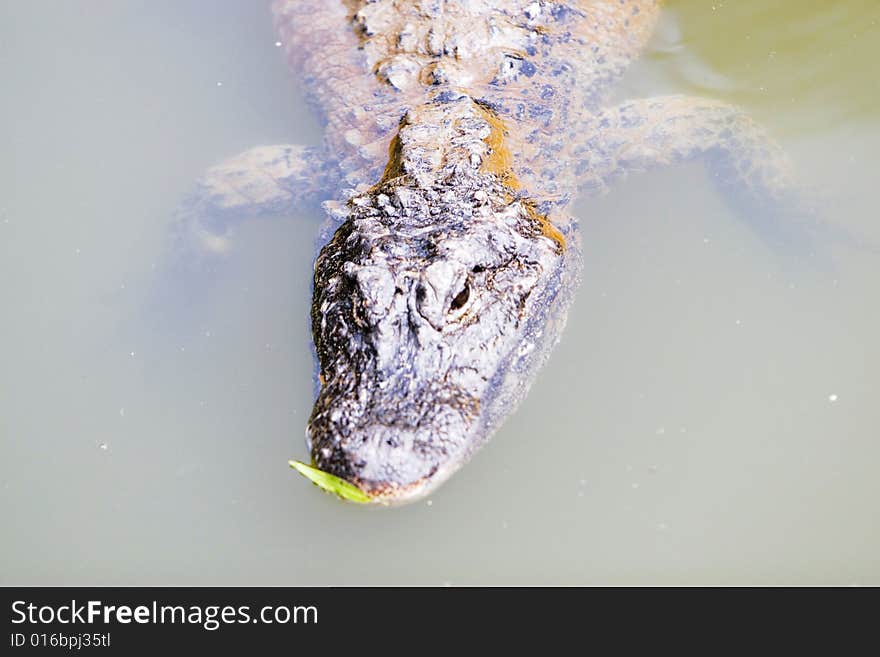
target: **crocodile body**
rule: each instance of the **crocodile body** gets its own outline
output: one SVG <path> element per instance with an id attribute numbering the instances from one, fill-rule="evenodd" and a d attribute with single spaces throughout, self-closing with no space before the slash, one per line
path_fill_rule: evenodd
<path id="1" fill-rule="evenodd" d="M 223 251 L 234 222 L 248 213 L 272 212 L 311 200 L 322 200 L 336 231 L 316 260 L 312 320 L 321 384 L 307 433 L 313 465 L 358 487 L 372 502 L 409 502 L 433 490 L 471 457 L 520 402 L 560 335 L 580 271 L 577 224 L 567 210 L 578 193 L 595 193 L 629 172 L 705 154 L 723 187 L 737 188 L 759 203 L 779 203 L 791 190 L 785 156 L 756 124 L 736 108 L 712 100 L 675 96 L 636 100 L 606 108 L 607 92 L 641 50 L 657 19 L 660 2 L 645 0 L 277 0 L 273 6 L 276 25 L 292 68 L 304 79 L 311 101 L 327 123 L 322 147 L 262 146 L 211 169 L 187 212 L 190 227 L 208 250 Z"/>

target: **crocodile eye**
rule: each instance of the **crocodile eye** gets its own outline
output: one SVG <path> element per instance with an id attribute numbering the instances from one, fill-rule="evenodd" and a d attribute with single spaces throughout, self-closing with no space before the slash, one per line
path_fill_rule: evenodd
<path id="1" fill-rule="evenodd" d="M 452 299 L 450 306 L 450 311 L 454 311 L 463 307 L 467 303 L 470 293 L 469 285 L 466 281 L 462 290 Z"/>

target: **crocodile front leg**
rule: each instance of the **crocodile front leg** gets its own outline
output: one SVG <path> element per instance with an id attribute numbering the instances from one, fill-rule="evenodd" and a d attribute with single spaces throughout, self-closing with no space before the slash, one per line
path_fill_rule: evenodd
<path id="1" fill-rule="evenodd" d="M 791 191 L 794 185 L 790 161 L 783 151 L 769 136 L 765 130 L 739 108 L 722 102 L 698 97 L 668 96 L 628 101 L 595 114 L 584 122 L 584 139 L 573 151 L 578 182 L 583 191 L 604 191 L 614 180 L 632 172 L 640 172 L 662 165 L 673 164 L 702 155 L 710 155 L 709 162 L 721 183 L 739 185 L 757 197 L 777 199 Z"/>
<path id="2" fill-rule="evenodd" d="M 332 189 L 335 176 L 333 167 L 325 163 L 322 151 L 316 147 L 285 144 L 253 148 L 210 168 L 197 184 L 195 189 L 178 210 L 178 229 L 188 247 L 205 252 L 222 253 L 228 250 L 232 233 L 236 225 L 248 218 L 261 215 L 276 215 L 305 208 L 316 207 Z"/>
<path id="3" fill-rule="evenodd" d="M 583 138 L 572 150 L 572 160 L 578 185 L 584 193 L 600 193 L 625 175 L 700 157 L 706 161 L 713 178 L 744 220 L 754 221 L 754 226 L 765 240 L 776 245 L 797 243 L 798 248 L 812 248 L 809 232 L 817 227 L 814 212 L 807 202 L 813 200 L 796 184 L 789 158 L 765 130 L 739 108 L 719 101 L 690 96 L 669 96 L 628 101 L 591 116 L 583 124 Z"/>

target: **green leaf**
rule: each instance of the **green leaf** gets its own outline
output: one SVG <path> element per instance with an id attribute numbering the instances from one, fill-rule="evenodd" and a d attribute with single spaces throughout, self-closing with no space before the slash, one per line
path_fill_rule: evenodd
<path id="1" fill-rule="evenodd" d="M 341 498 L 358 503 L 367 503 L 371 502 L 371 497 L 354 485 L 339 477 L 298 461 L 290 460 L 289 465 L 298 472 L 329 493 L 335 494 Z"/>

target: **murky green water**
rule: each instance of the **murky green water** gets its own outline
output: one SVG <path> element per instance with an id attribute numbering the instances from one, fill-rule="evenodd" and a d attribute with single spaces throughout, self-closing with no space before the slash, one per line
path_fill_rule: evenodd
<path id="1" fill-rule="evenodd" d="M 0 1 L 0 288 L 4 308 L 0 332 L 0 505 L 3 520 L 0 583 L 233 583 L 237 584 L 422 583 L 880 583 L 880 430 L 880 345 L 880 261 L 876 182 L 880 156 L 880 97 L 875 76 L 880 54 L 880 6 L 873 0 L 672 2 L 649 52 L 616 92 L 617 98 L 682 91 L 719 97 L 745 105 L 792 152 L 803 180 L 823 191 L 829 224 L 856 238 L 857 246 L 829 246 L 835 265 L 823 271 L 791 269 L 734 215 L 697 163 L 632 178 L 603 199 L 580 202 L 587 257 L 585 279 L 564 339 L 521 410 L 476 459 L 427 502 L 390 511 L 347 506 L 319 493 L 287 469 L 288 457 L 306 457 L 302 431 L 313 399 L 313 367 L 308 328 L 308 281 L 320 217 L 305 214 L 255 223 L 242 232 L 237 252 L 171 328 L 142 322 L 172 209 L 208 165 L 257 143 L 317 142 L 319 131 L 277 50 L 267 8 L 253 2 Z"/>

